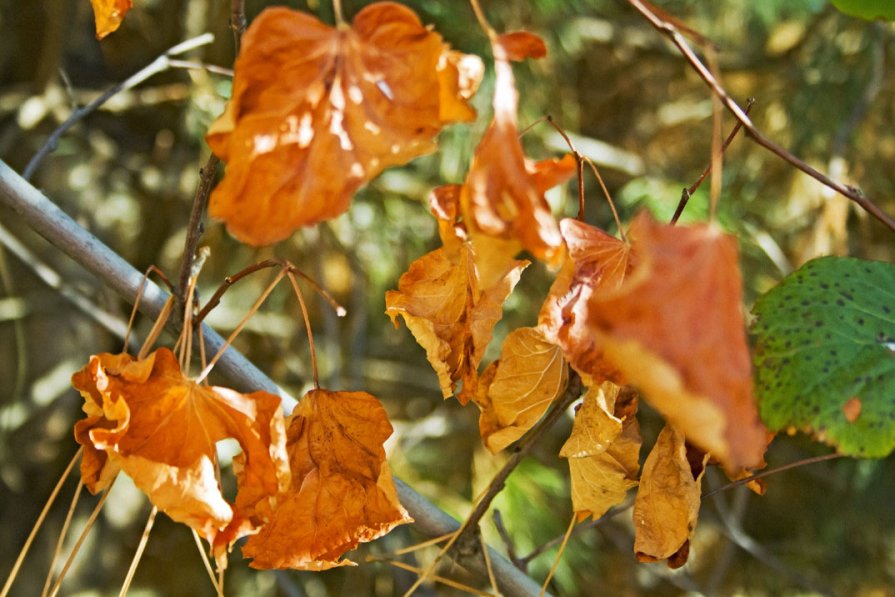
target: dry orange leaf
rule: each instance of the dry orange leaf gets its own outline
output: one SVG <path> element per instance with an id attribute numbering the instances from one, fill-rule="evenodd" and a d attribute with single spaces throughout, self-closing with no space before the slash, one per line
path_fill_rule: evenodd
<path id="1" fill-rule="evenodd" d="M 622 381 L 616 367 L 605 360 L 587 325 L 589 302 L 593 295 L 617 289 L 633 266 L 634 260 L 630 245 L 592 226 L 574 219 L 567 218 L 560 221 L 560 229 L 567 248 L 567 258 L 551 288 L 539 316 L 539 326 L 549 340 L 562 347 L 565 357 L 576 371 L 597 385 L 605 380 Z"/>
<path id="2" fill-rule="evenodd" d="M 473 120 L 475 113 L 466 103 L 477 87 L 483 70 L 480 58 L 451 51 L 438 34 L 423 25 L 413 11 L 396 3 L 381 2 L 368 5 L 356 15 L 351 27 L 332 29 L 312 16 L 282 7 L 267 8 L 255 19 L 244 36 L 235 68 L 233 95 L 224 114 L 211 127 L 206 138 L 214 153 L 227 162 L 226 176 L 210 198 L 209 214 L 225 221 L 230 232 L 244 242 L 258 246 L 283 240 L 298 228 L 337 216 L 345 211 L 354 192 L 387 167 L 403 163 L 437 148 L 432 138 L 449 122 Z"/>
<path id="3" fill-rule="evenodd" d="M 335 392 L 313 389 L 301 401 L 287 421 L 287 449 L 292 472 L 292 486 L 278 497 L 277 506 L 268 524 L 248 540 L 242 550 L 254 568 L 292 568 L 306 570 L 321 570 L 354 563 L 339 559 L 347 551 L 386 534 L 395 526 L 413 521 L 398 501 L 395 485 L 385 458 L 383 443 L 393 432 L 386 413 L 376 397 L 364 392 Z"/>
<path id="4" fill-rule="evenodd" d="M 495 68 L 494 120 L 486 132 L 475 152 L 461 198 L 463 214 L 467 217 L 469 233 L 481 233 L 489 236 L 515 239 L 536 258 L 555 265 L 561 257 L 562 239 L 557 225 L 544 196 L 545 190 L 570 178 L 576 172 L 576 162 L 570 154 L 559 160 L 546 160 L 535 164 L 525 157 L 518 135 L 516 114 L 518 99 L 510 60 L 519 60 L 529 57 L 541 57 L 547 53 L 542 40 L 529 33 L 515 33 L 499 37 L 493 45 Z"/>
<path id="5" fill-rule="evenodd" d="M 386 292 L 386 311 L 397 328 L 397 316 L 401 316 L 419 344 L 426 350 L 428 360 L 438 376 L 444 398 L 453 396 L 456 382 L 463 380 L 463 388 L 458 398 L 463 405 L 475 396 L 478 379 L 477 369 L 492 337 L 493 328 L 502 315 L 502 304 L 515 286 L 528 262 L 512 258 L 519 251 L 517 242 L 478 235 L 470 237 L 463 223 L 458 221 L 460 185 L 448 185 L 435 189 L 430 196 L 430 208 L 439 222 L 439 230 L 444 246 L 417 259 L 399 279 L 399 290 Z"/>
<path id="6" fill-rule="evenodd" d="M 564 390 L 568 381 L 568 369 L 558 347 L 547 341 L 537 328 L 524 327 L 511 331 L 504 341 L 500 358 L 497 362 L 486 389 L 481 378 L 477 402 L 482 411 L 480 417 L 480 433 L 487 448 L 494 453 L 499 452 L 524 435 L 543 415 L 549 406 Z"/>
<path id="7" fill-rule="evenodd" d="M 599 386 L 590 387 L 584 397 L 583 402 L 577 411 L 571 435 L 560 451 L 561 456 L 569 459 L 573 508 L 580 522 L 588 517 L 599 518 L 612 507 L 623 501 L 629 489 L 636 486 L 641 442 L 637 418 L 637 396 L 633 391 L 619 392 L 620 388 L 609 381 Z"/>
<path id="8" fill-rule="evenodd" d="M 590 301 L 587 325 L 605 356 L 629 382 L 639 387 L 648 401 L 691 442 L 716 457 L 730 473 L 762 465 L 768 434 L 760 421 L 752 392 L 752 370 L 741 305 L 742 289 L 736 240 L 713 225 L 679 226 L 661 225 L 644 212 L 636 218 L 629 231 L 638 260 L 623 282 L 615 291 L 595 294 Z"/>
<path id="9" fill-rule="evenodd" d="M 700 454 L 694 470 L 688 458 L 684 435 L 667 424 L 657 439 L 656 443 L 645 461 L 633 512 L 635 539 L 634 550 L 639 561 L 652 562 L 668 559 L 670 567 L 679 567 L 685 563 L 689 550 L 689 542 L 696 524 L 701 500 L 701 481 L 708 455 Z"/>
<path id="10" fill-rule="evenodd" d="M 472 247 L 469 243 L 461 243 L 450 247 L 444 247 L 431 252 L 414 261 L 399 280 L 399 290 L 386 292 L 386 311 L 397 328 L 397 316 L 401 316 L 419 344 L 426 350 L 428 360 L 437 373 L 443 395 L 446 399 L 454 394 L 455 383 L 462 379 L 464 383 L 463 392 L 457 397 L 465 405 L 475 390 L 478 366 L 491 339 L 494 326 L 502 315 L 502 304 L 515 286 L 528 262 L 509 259 L 502 260 L 504 272 L 490 285 L 485 287 L 479 279 Z"/>
<path id="11" fill-rule="evenodd" d="M 81 468 L 85 485 L 93 494 L 107 487 L 120 469 L 127 473 L 158 508 L 175 520 L 186 524 L 200 532 L 221 554 L 227 545 L 264 523 L 263 513 L 280 490 L 289 484 L 289 470 L 286 458 L 284 424 L 279 397 L 265 392 L 244 395 L 226 388 L 199 385 L 184 376 L 173 353 L 168 348 L 161 348 L 144 359 L 136 360 L 128 354 L 103 354 L 92 356 L 86 366 L 72 376 L 72 383 L 85 399 L 84 410 L 87 417 L 75 425 L 75 436 L 85 448 Z M 217 475 L 216 442 L 226 438 L 235 438 L 244 451 L 244 474 L 238 485 L 236 508 L 222 496 Z"/>
<path id="12" fill-rule="evenodd" d="M 96 35 L 97 39 L 101 39 L 118 29 L 126 14 L 132 7 L 132 0 L 91 0 L 92 5 L 94 12 L 96 28 Z"/>

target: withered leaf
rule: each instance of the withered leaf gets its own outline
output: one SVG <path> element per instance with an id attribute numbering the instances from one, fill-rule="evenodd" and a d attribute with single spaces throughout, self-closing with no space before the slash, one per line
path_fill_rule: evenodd
<path id="1" fill-rule="evenodd" d="M 287 421 L 287 449 L 292 472 L 292 483 L 288 490 L 278 496 L 277 506 L 268 524 L 249 539 L 243 549 L 243 555 L 253 559 L 253 568 L 292 568 L 306 570 L 321 570 L 354 563 L 340 559 L 345 552 L 388 533 L 393 527 L 413 521 L 398 501 L 395 485 L 385 458 L 383 443 L 393 432 L 386 413 L 376 398 L 364 392 L 336 392 L 312 389 L 301 401 Z"/>
<path id="2" fill-rule="evenodd" d="M 479 392 L 477 402 L 482 411 L 480 418 L 480 432 L 487 448 L 492 452 L 499 452 L 524 435 L 543 415 L 549 406 L 564 390 L 568 381 L 568 369 L 559 348 L 546 340 L 537 328 L 523 327 L 512 331 L 504 341 L 500 358 L 486 388 Z"/>
<path id="3" fill-rule="evenodd" d="M 499 38 L 493 45 L 495 68 L 494 120 L 486 132 L 475 152 L 461 197 L 462 211 L 468 222 L 467 226 L 471 234 L 480 233 L 490 236 L 516 240 L 536 258 L 555 264 L 561 256 L 562 239 L 556 222 L 544 197 L 544 191 L 566 180 L 576 172 L 576 162 L 570 154 L 559 160 L 547 160 L 534 164 L 525 157 L 518 135 L 516 114 L 518 99 L 510 60 L 541 56 L 547 53 L 540 39 L 529 33 L 517 33 Z"/>
<path id="4" fill-rule="evenodd" d="M 132 7 L 132 0 L 91 0 L 95 18 L 96 32 L 97 39 L 102 39 L 118 29 L 126 14 Z"/>
<path id="5" fill-rule="evenodd" d="M 439 35 L 423 25 L 413 11 L 396 3 L 382 2 L 367 5 L 356 16 L 351 27 L 332 29 L 312 16 L 283 7 L 268 8 L 255 19 L 243 37 L 241 53 L 236 61 L 233 94 L 226 111 L 212 126 L 206 138 L 214 153 L 227 162 L 226 176 L 210 198 L 209 215 L 226 221 L 229 232 L 244 242 L 260 246 L 282 240 L 299 227 L 335 217 L 345 211 L 354 192 L 381 171 L 436 149 L 433 138 L 447 123 L 472 120 L 475 114 L 467 102 L 477 87 L 483 70 L 480 58 L 452 52 Z"/>
<path id="6" fill-rule="evenodd" d="M 629 382 L 639 387 L 648 401 L 691 442 L 715 456 L 730 473 L 761 465 L 768 437 L 760 421 L 752 392 L 752 371 L 741 306 L 742 290 L 736 241 L 714 225 L 674 226 L 658 224 L 645 212 L 637 217 L 629 232 L 637 258 L 634 267 L 615 291 L 596 294 L 590 299 L 587 325 L 605 356 Z"/>
<path id="7" fill-rule="evenodd" d="M 417 259 L 400 278 L 398 290 L 386 292 L 386 311 L 397 328 L 397 316 L 401 316 L 419 344 L 426 350 L 428 360 L 438 375 L 440 387 L 445 398 L 453 396 L 456 382 L 463 379 L 463 390 L 458 398 L 464 405 L 475 393 L 478 367 L 492 336 L 493 328 L 502 315 L 502 304 L 515 286 L 528 262 L 513 259 L 502 243 L 483 237 L 475 243 L 456 237 L 452 242 Z"/>
<path id="8" fill-rule="evenodd" d="M 594 385 L 599 385 L 603 380 L 623 381 L 622 376 L 614 365 L 606 360 L 587 325 L 589 305 L 592 295 L 617 289 L 633 266 L 635 260 L 629 244 L 608 234 L 597 228 L 574 219 L 565 218 L 560 223 L 560 229 L 567 248 L 567 258 L 551 288 L 539 315 L 539 325 L 548 339 L 561 347 L 571 366 Z"/>
<path id="9" fill-rule="evenodd" d="M 103 354 L 92 356 L 85 367 L 73 375 L 72 383 L 85 399 L 84 410 L 88 417 L 76 424 L 75 437 L 84 447 L 85 456 L 82 462 L 82 474 L 86 487 L 94 493 L 106 488 L 119 469 L 128 474 L 160 510 L 197 530 L 221 553 L 229 543 L 250 532 L 264 522 L 262 512 L 289 481 L 289 471 L 286 459 L 284 423 L 278 396 L 263 392 L 242 394 L 226 388 L 199 385 L 184 376 L 173 353 L 168 348 L 162 348 L 139 361 L 126 354 Z M 216 442 L 227 438 L 235 438 L 243 450 L 245 472 L 239 484 L 235 509 L 222 495 L 216 472 Z"/>
<path id="10" fill-rule="evenodd" d="M 622 502 L 629 489 L 637 485 L 637 474 L 639 470 L 639 453 L 641 441 L 637 419 L 637 398 L 635 393 L 627 391 L 620 395 L 618 386 L 607 382 L 600 386 L 589 388 L 576 415 L 572 433 L 560 452 L 561 456 L 569 459 L 573 508 L 579 521 L 588 517 L 599 518 L 612 507 Z"/>
<path id="11" fill-rule="evenodd" d="M 635 539 L 634 550 L 639 561 L 652 562 L 668 559 L 670 567 L 679 567 L 686 562 L 690 539 L 696 524 L 701 500 L 701 481 L 708 455 L 700 452 L 695 472 L 688 457 L 684 435 L 667 424 L 657 439 L 656 443 L 645 461 L 633 512 Z"/>

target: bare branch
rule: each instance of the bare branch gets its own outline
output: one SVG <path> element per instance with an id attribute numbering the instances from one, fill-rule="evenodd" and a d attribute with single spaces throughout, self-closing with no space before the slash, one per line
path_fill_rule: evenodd
<path id="1" fill-rule="evenodd" d="M 23 176 L 25 180 L 30 180 L 42 160 L 56 148 L 59 139 L 78 122 L 94 111 L 111 98 L 120 92 L 131 89 L 149 78 L 170 68 L 170 58 L 210 43 L 214 40 L 214 35 L 207 33 L 185 41 L 169 49 L 151 63 L 124 81 L 115 85 L 85 106 L 76 110 L 52 133 L 44 144 L 31 159 L 25 168 Z"/>
<path id="2" fill-rule="evenodd" d="M 640 0 L 627 0 L 651 25 L 664 35 L 668 37 L 699 76 L 737 120 L 742 123 L 749 137 L 758 144 L 804 173 L 854 202 L 877 219 L 891 230 L 895 232 L 895 220 L 868 198 L 859 190 L 833 180 L 808 164 L 768 138 L 756 127 L 743 109 L 736 103 L 689 46 L 686 40 L 673 24 L 662 18 L 651 10 Z"/>

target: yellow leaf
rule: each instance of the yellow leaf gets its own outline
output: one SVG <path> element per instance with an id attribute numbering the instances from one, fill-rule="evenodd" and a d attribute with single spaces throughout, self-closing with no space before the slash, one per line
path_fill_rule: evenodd
<path id="1" fill-rule="evenodd" d="M 543 415 L 549 406 L 564 390 L 568 381 L 568 370 L 559 348 L 546 340 L 538 328 L 520 328 L 511 332 L 504 341 L 501 356 L 485 393 L 485 399 L 478 402 L 482 412 L 480 418 L 480 432 L 487 448 L 495 454 L 524 435 Z"/>
<path id="2" fill-rule="evenodd" d="M 701 500 L 701 481 L 708 455 L 704 453 L 694 472 L 688 459 L 684 435 L 667 424 L 660 434 L 644 465 L 639 488 L 635 501 L 633 516 L 635 531 L 635 554 L 640 561 L 651 562 L 668 559 L 670 566 L 677 567 L 686 562 L 690 539 L 695 528 Z"/>
<path id="3" fill-rule="evenodd" d="M 589 388 L 576 415 L 572 433 L 559 454 L 569 459 L 573 508 L 579 521 L 591 516 L 597 519 L 613 506 L 622 502 L 629 489 L 636 486 L 639 467 L 639 453 L 641 442 L 638 423 L 636 418 L 637 404 L 637 395 L 629 390 L 620 394 L 619 387 L 607 382 L 601 386 Z"/>

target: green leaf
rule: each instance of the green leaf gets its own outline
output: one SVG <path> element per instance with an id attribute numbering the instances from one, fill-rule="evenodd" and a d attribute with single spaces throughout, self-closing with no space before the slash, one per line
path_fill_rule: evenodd
<path id="1" fill-rule="evenodd" d="M 843 13 L 869 20 L 873 20 L 879 18 L 891 21 L 895 19 L 895 3 L 891 0 L 832 0 L 832 4 Z"/>
<path id="2" fill-rule="evenodd" d="M 762 419 L 772 431 L 795 428 L 812 432 L 820 439 L 835 445 L 844 455 L 866 457 L 885 457 L 895 448 L 895 284 L 895 265 L 851 258 L 825 257 L 808 263 L 758 300 L 754 309 L 758 319 L 753 327 L 757 340 L 755 359 L 758 398 Z"/>

